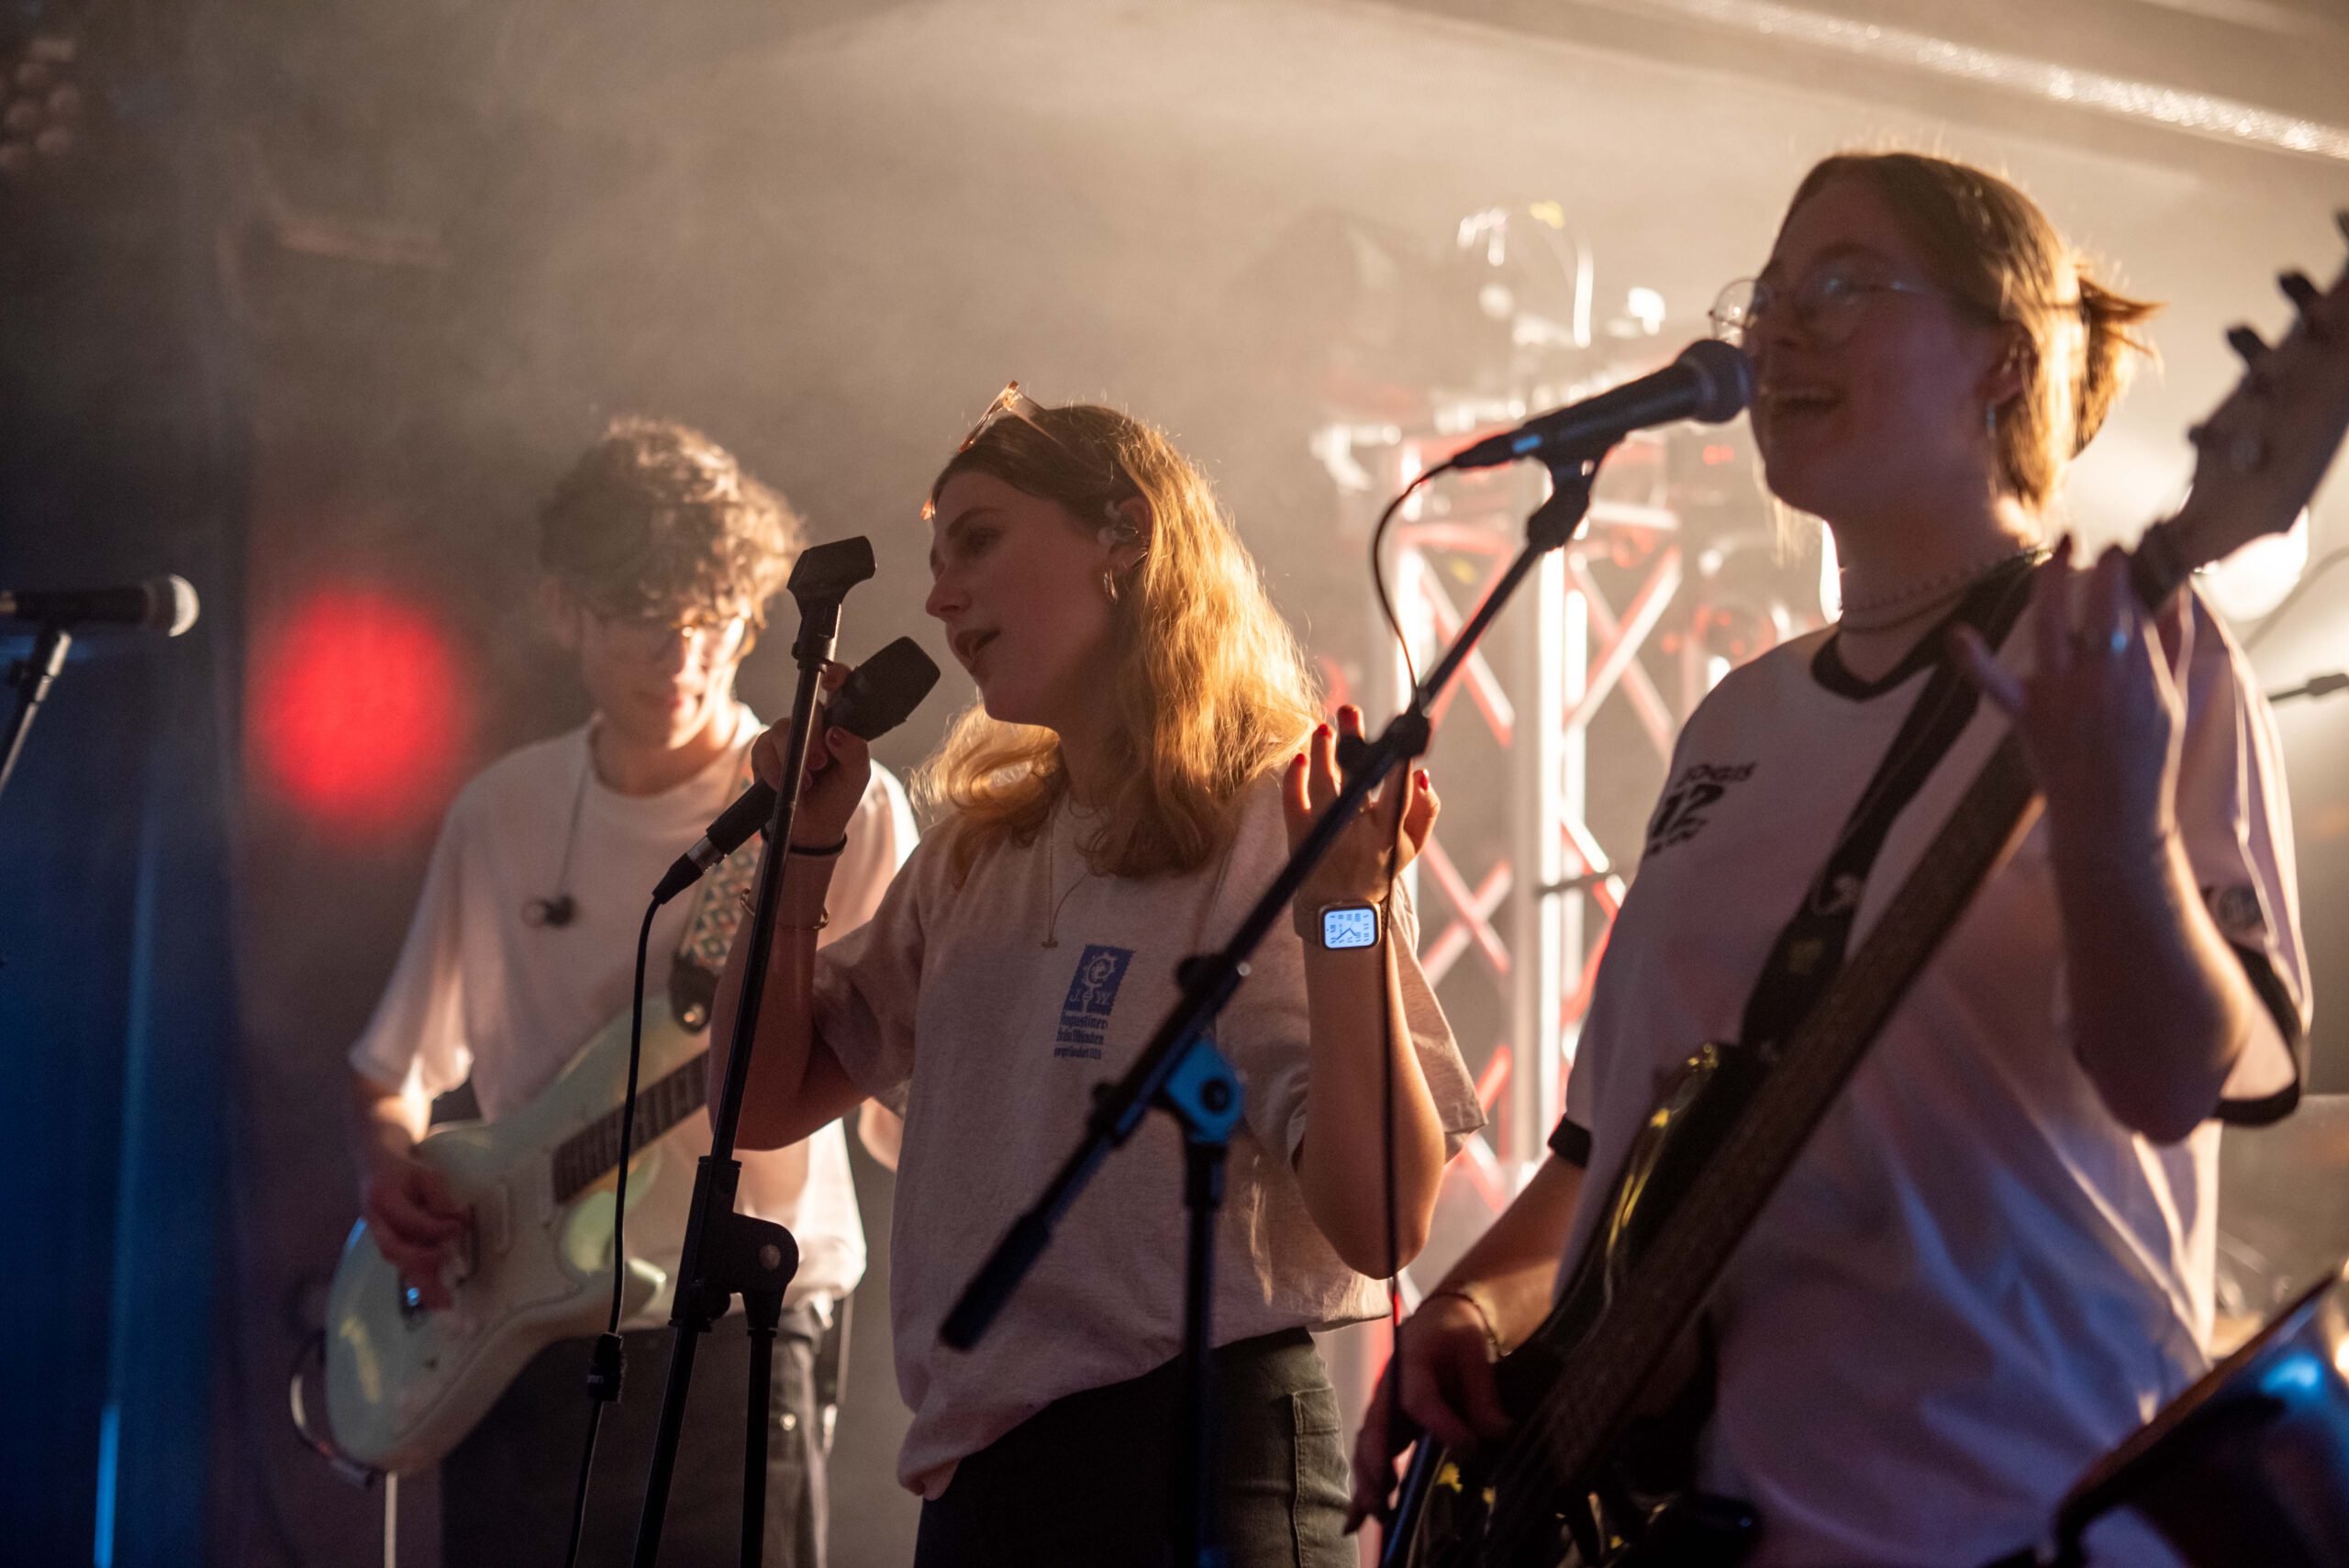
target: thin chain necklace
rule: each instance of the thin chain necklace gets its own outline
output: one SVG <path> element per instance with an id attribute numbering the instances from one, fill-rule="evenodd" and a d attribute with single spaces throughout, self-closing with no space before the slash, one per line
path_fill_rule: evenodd
<path id="1" fill-rule="evenodd" d="M 536 928 L 562 929 L 577 917 L 578 902 L 569 892 L 570 873 L 591 765 L 594 728 L 591 724 L 577 775 L 556 879 L 556 890 L 551 895 L 527 900 L 521 912 L 524 924 Z"/>
<path id="2" fill-rule="evenodd" d="M 1040 948 L 1054 949 L 1059 946 L 1056 936 L 1057 918 L 1076 888 L 1095 873 L 1088 863 L 1082 866 L 1078 874 L 1052 905 L 1048 914 L 1047 929 Z M 1057 836 L 1057 819 L 1061 803 L 1056 801 L 1045 826 L 1046 849 L 1045 890 L 1048 897 L 1056 880 L 1055 862 L 1055 842 Z"/>
<path id="3" fill-rule="evenodd" d="M 1917 617 L 1976 583 L 2021 561 L 2034 559 L 2044 552 L 2034 541 L 2011 546 L 1992 559 L 1974 562 L 1910 586 L 1843 603 L 1838 623 L 1842 630 L 1862 633 L 1888 629 Z"/>

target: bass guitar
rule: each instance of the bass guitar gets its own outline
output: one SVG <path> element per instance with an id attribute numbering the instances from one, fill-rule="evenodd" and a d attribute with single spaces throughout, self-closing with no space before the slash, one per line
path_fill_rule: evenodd
<path id="1" fill-rule="evenodd" d="M 1565 1561 L 1595 1564 L 1734 1562 L 1758 1538 L 1759 1520 L 1739 1505 L 1687 1489 L 1687 1422 L 1657 1418 L 1709 1398 L 1676 1382 L 1702 1308 L 1739 1245 L 1906 992 L 1983 882 L 2036 817 L 2040 801 L 2019 740 L 2007 736 L 1857 949 L 1787 1038 L 1760 1048 L 1708 1046 L 1694 1054 L 1666 1089 L 1613 1183 L 1601 1220 L 1549 1318 L 1496 1368 L 1503 1403 L 1517 1421 L 1509 1440 L 1457 1455 L 1423 1438 L 1408 1470 L 1384 1561 L 1393 1568 L 1550 1568 Z M 2232 337 L 2252 372 L 2193 437 L 2199 450 L 2193 487 L 2179 513 L 2148 531 L 2132 556 L 2132 585 L 2147 607 L 2163 607 L 2192 572 L 2262 535 L 2288 531 L 2309 501 L 2349 428 L 2348 271 L 2325 296 L 2297 276 L 2286 283 L 2302 317 L 2272 350 L 2243 328 Z"/>

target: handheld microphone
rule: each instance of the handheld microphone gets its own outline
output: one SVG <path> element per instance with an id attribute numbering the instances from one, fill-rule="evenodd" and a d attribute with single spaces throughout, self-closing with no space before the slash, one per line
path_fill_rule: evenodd
<path id="1" fill-rule="evenodd" d="M 1753 371 L 1749 359 L 1732 344 L 1718 339 L 1702 339 L 1687 346 L 1671 365 L 1586 399 L 1538 416 L 1512 430 L 1480 440 L 1452 458 L 1447 466 L 1456 470 L 1486 468 L 1525 458 L 1589 456 L 1633 430 L 1686 419 L 1705 423 L 1724 423 L 1744 410 L 1751 397 Z"/>
<path id="2" fill-rule="evenodd" d="M 71 591 L 0 592 L 0 618 L 58 626 L 112 625 L 160 631 L 173 638 L 186 632 L 197 620 L 200 607 L 197 594 L 189 583 L 175 574 L 153 576 L 137 586 Z"/>
<path id="3" fill-rule="evenodd" d="M 912 638 L 900 638 L 885 646 L 851 672 L 829 701 L 819 724 L 825 728 L 842 728 L 870 742 L 898 725 L 920 704 L 939 678 L 939 669 Z M 712 822 L 705 836 L 672 864 L 652 895 L 654 904 L 665 904 L 736 849 L 768 821 L 774 806 L 774 789 L 762 781 L 749 787 Z"/>

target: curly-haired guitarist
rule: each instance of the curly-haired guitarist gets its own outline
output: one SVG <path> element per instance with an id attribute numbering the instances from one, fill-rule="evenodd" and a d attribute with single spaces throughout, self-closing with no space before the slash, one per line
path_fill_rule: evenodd
<path id="1" fill-rule="evenodd" d="M 561 482 L 540 517 L 544 608 L 595 705 L 586 725 L 505 756 L 467 784 L 450 809 L 398 964 L 370 1026 L 350 1052 L 368 1229 L 422 1310 L 447 1309 L 468 1221 L 442 1173 L 415 1152 L 432 1098 L 469 1080 L 489 1123 L 538 1097 L 584 1045 L 628 1006 L 638 924 L 660 873 L 749 781 L 748 751 L 762 724 L 734 695 L 734 678 L 801 543 L 798 521 L 784 500 L 704 434 L 673 422 L 618 421 Z M 790 1228 L 803 1252 L 776 1345 L 765 1562 L 808 1567 L 823 1562 L 825 1421 L 811 1383 L 814 1354 L 837 1304 L 859 1281 L 866 1259 L 841 1130 L 835 1122 L 796 1146 L 744 1156 L 741 1207 Z M 442 1462 L 444 1561 L 451 1566 L 551 1560 L 566 1537 L 586 1405 L 584 1341 L 561 1341 L 540 1353 Z M 698 1565 L 737 1560 L 741 1394 L 749 1356 L 739 1314 L 721 1325 L 702 1349 L 664 1545 L 664 1562 Z M 627 1323 L 639 1389 L 606 1419 L 584 1561 L 618 1562 L 630 1539 L 657 1407 L 640 1369 L 665 1364 L 666 1288 Z M 828 937 L 862 923 L 912 845 L 912 819 L 897 782 L 877 772 L 848 832 Z M 709 925 L 725 917 L 707 898 L 679 897 L 653 927 L 647 995 L 661 997 Z M 651 1197 L 640 1209 L 632 1194 L 628 1251 L 665 1276 L 674 1271 L 679 1233 Z M 672 1136 L 707 1140 L 697 1114 Z"/>

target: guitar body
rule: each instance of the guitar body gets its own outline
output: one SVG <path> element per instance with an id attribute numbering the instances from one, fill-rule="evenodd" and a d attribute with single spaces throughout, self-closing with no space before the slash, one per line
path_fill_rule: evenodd
<path id="1" fill-rule="evenodd" d="M 1541 1568 L 1735 1563 L 1759 1537 L 1753 1514 L 1731 1501 L 1692 1492 L 1696 1435 L 1710 1408 L 1711 1372 L 1708 1349 L 1692 1334 L 1655 1373 L 1604 1463 L 1589 1473 L 1562 1474 L 1544 1459 L 1540 1435 L 1523 1429 L 1508 1442 L 1458 1455 L 1424 1438 L 1406 1474 L 1385 1568 Z M 1762 1073 L 1753 1058 L 1709 1045 L 1687 1061 L 1667 1087 L 1631 1150 L 1609 1194 L 1604 1218 L 1549 1318 L 1494 1369 L 1504 1407 L 1520 1420 L 1532 1414 L 1543 1391 L 1559 1377 L 1566 1353 L 1583 1341 L 1615 1300 L 1616 1288 L 1695 1179 L 1722 1130 L 1742 1110 Z M 1495 1531 L 1497 1516 L 1520 1507 L 1546 1521 L 1531 1530 Z"/>
<path id="2" fill-rule="evenodd" d="M 458 1123 L 435 1130 L 418 1144 L 418 1157 L 440 1170 L 473 1219 L 444 1274 L 454 1304 L 444 1310 L 418 1307 L 362 1221 L 351 1230 L 332 1283 L 325 1326 L 327 1412 L 334 1441 L 348 1457 L 379 1470 L 404 1473 L 436 1463 L 467 1434 L 534 1354 L 555 1340 L 602 1332 L 610 1308 L 617 1110 L 625 1098 L 630 1019 L 623 1014 L 582 1049 L 553 1083 L 523 1108 L 494 1123 Z M 707 1041 L 674 1022 L 664 1001 L 646 1004 L 638 1120 L 639 1152 L 631 1162 L 628 1198 L 631 1237 L 678 1230 L 707 1135 L 701 1117 L 669 1112 L 700 1106 L 699 1067 Z M 665 1272 L 631 1256 L 622 1298 L 627 1316 L 657 1309 L 671 1291 Z"/>

